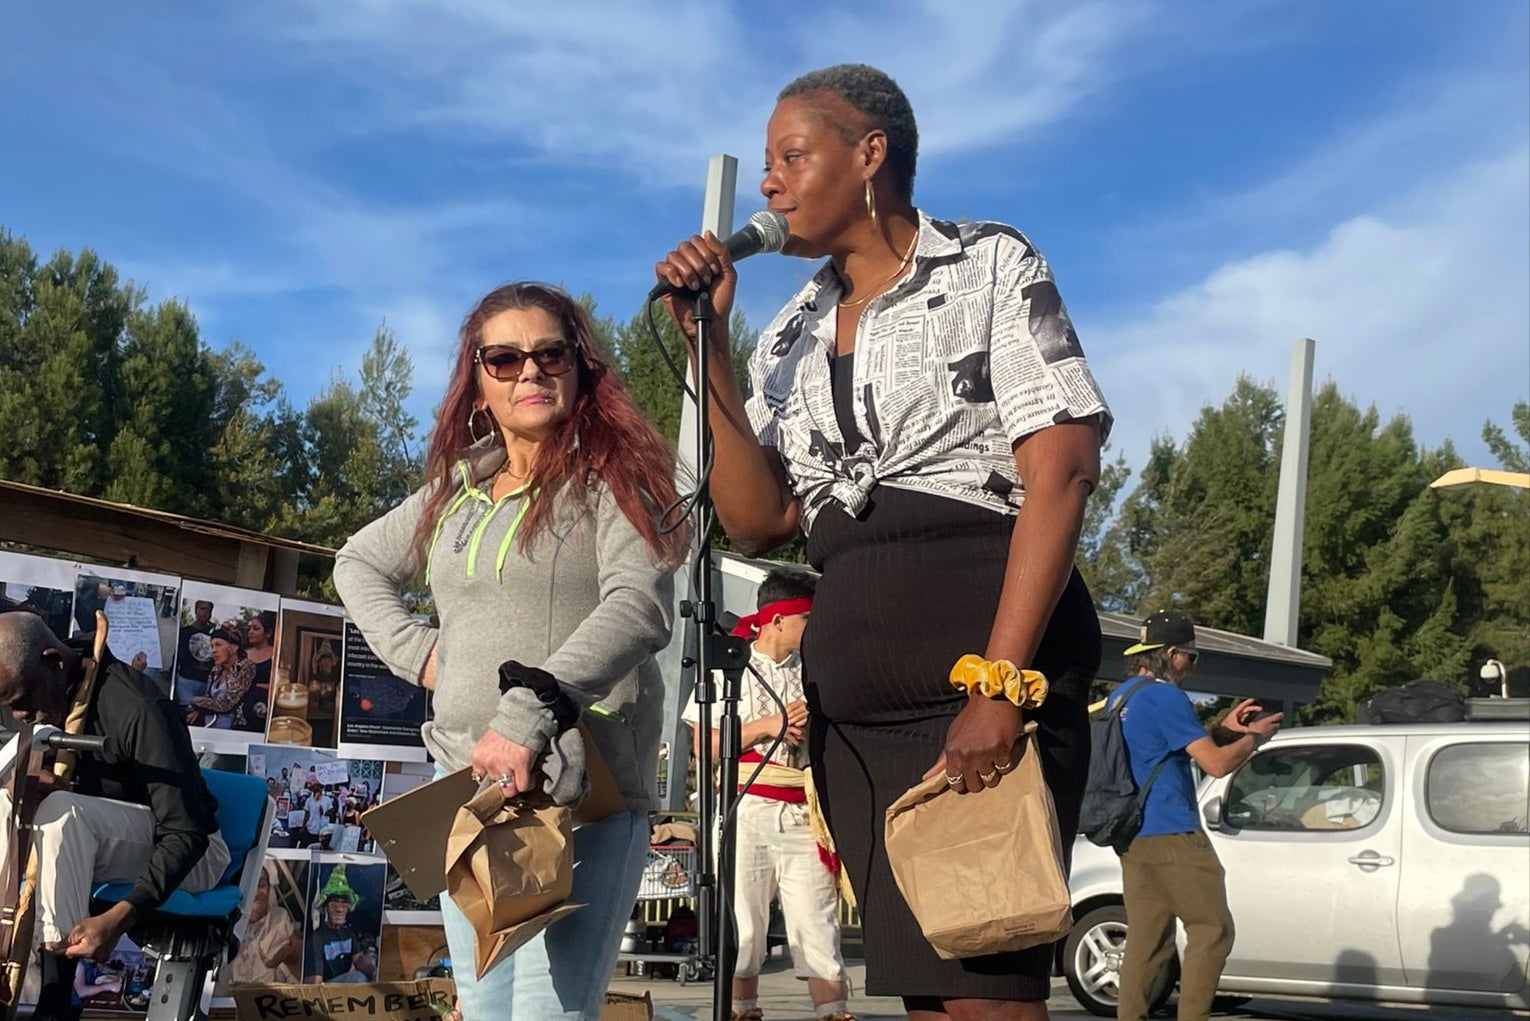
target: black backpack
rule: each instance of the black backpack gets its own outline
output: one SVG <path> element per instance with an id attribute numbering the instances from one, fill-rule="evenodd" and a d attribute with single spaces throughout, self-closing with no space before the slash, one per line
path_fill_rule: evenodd
<path id="1" fill-rule="evenodd" d="M 1365 703 L 1360 714 L 1362 721 L 1373 724 L 1389 724 L 1459 722 L 1466 718 L 1466 702 L 1459 690 L 1448 684 L 1430 679 L 1416 679 L 1378 693 Z"/>
<path id="2" fill-rule="evenodd" d="M 1165 756 L 1154 767 L 1144 785 L 1139 789 L 1132 773 L 1128 751 L 1122 728 L 1122 715 L 1130 699 L 1157 680 L 1145 676 L 1134 682 L 1127 682 L 1131 687 L 1120 696 L 1091 727 L 1092 750 L 1087 782 L 1080 815 L 1080 831 L 1095 845 L 1112 847 L 1119 853 L 1126 850 L 1141 828 L 1147 796 L 1169 756 Z"/>

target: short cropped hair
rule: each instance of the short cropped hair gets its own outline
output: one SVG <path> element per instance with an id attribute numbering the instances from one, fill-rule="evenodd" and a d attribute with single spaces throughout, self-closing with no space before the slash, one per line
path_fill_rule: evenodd
<path id="1" fill-rule="evenodd" d="M 884 132 L 888 141 L 886 162 L 891 174 L 893 189 L 900 199 L 911 202 L 918 155 L 918 129 L 912 108 L 906 95 L 890 76 L 878 69 L 864 64 L 841 64 L 809 72 L 794 80 L 781 90 L 778 99 L 808 96 L 825 91 L 838 96 L 865 118 L 861 123 L 836 125 L 847 145 L 859 141 L 868 130 L 878 129 Z"/>
<path id="2" fill-rule="evenodd" d="M 805 571 L 797 571 L 782 569 L 776 569 L 771 571 L 760 584 L 757 595 L 757 610 L 775 602 L 792 599 L 813 597 L 816 591 L 817 577 Z"/>

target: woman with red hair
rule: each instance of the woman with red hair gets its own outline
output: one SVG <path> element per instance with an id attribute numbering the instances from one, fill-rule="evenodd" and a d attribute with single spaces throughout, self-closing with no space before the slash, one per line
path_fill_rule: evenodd
<path id="1" fill-rule="evenodd" d="M 675 499 L 673 455 L 642 416 L 600 349 L 589 314 L 562 290 L 526 281 L 499 287 L 480 300 L 463 321 L 453 374 L 433 428 L 423 488 L 353 536 L 337 554 L 334 581 L 348 610 L 371 646 L 395 673 L 434 690 L 434 717 L 423 734 L 442 773 L 466 767 L 510 797 L 540 784 L 539 759 L 580 718 L 621 789 L 627 811 L 575 830 L 573 902 L 587 906 L 554 924 L 475 982 L 473 927 L 446 895 L 441 901 L 452 958 L 465 963 L 455 974 L 461 1010 L 469 1018 L 596 1018 L 638 886 L 649 840 L 647 813 L 659 807 L 655 786 L 664 686 L 653 656 L 671 637 L 672 573 L 685 553 L 686 534 L 661 529 L 657 511 Z M 413 618 L 402 597 L 420 577 L 436 602 L 439 628 Z"/>

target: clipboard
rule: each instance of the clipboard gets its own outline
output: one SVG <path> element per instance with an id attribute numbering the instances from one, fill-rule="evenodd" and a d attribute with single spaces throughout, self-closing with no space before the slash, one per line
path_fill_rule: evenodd
<path id="1" fill-rule="evenodd" d="M 458 810 L 476 795 L 480 785 L 472 780 L 470 767 L 463 768 L 387 801 L 362 814 L 362 822 L 412 894 L 423 902 L 446 889 L 445 864 L 447 839 L 453 827 Z M 627 808 L 614 777 L 581 722 L 580 731 L 585 743 L 586 773 L 591 789 L 572 815 L 573 826 L 599 822 Z"/>

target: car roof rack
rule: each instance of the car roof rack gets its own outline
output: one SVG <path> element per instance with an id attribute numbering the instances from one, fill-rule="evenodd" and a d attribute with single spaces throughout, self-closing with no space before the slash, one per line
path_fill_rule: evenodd
<path id="1" fill-rule="evenodd" d="M 1466 698 L 1466 718 L 1472 721 L 1530 721 L 1530 698 L 1522 697 L 1505 698 L 1501 697 L 1481 698 Z"/>

